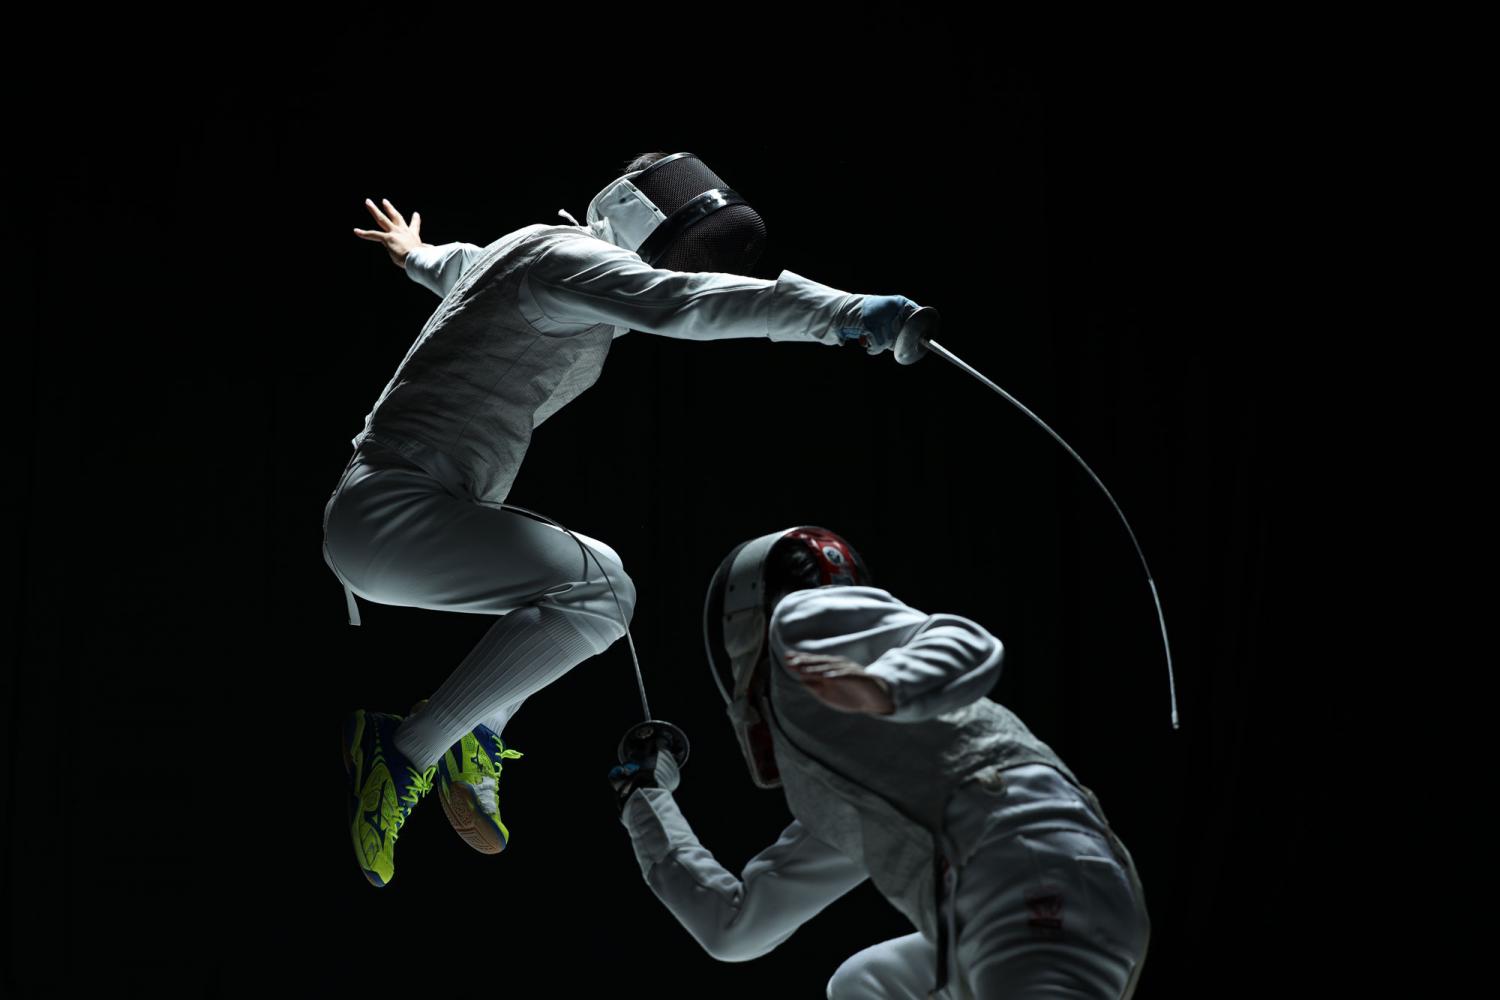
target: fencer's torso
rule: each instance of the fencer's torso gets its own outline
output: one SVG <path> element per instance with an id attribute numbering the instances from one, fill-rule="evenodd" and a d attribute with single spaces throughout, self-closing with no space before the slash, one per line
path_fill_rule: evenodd
<path id="1" fill-rule="evenodd" d="M 561 241 L 581 239 L 577 227 L 533 225 L 509 234 L 487 246 L 450 289 L 424 327 L 366 419 L 364 431 L 353 440 L 356 448 L 368 441 L 398 452 L 456 491 L 486 504 L 505 500 L 536 427 L 598 380 L 616 328 L 604 323 L 564 335 L 543 334 L 533 324 L 540 314 L 528 316 L 522 286 L 530 265 Z"/>
<path id="2" fill-rule="evenodd" d="M 773 742 L 789 808 L 812 834 L 865 866 L 877 888 L 929 938 L 937 939 L 935 864 L 940 855 L 963 854 L 967 845 L 944 843 L 943 816 L 950 797 L 968 781 L 991 781 L 1002 770 L 1025 764 L 1046 764 L 1078 783 L 1057 755 L 1006 708 L 983 696 L 919 722 L 835 711 L 816 699 L 779 661 L 788 644 L 807 651 L 839 655 L 866 666 L 877 663 L 881 655 L 938 626 L 962 622 L 980 638 L 989 635 L 972 622 L 949 615 L 929 616 L 911 609 L 885 591 L 864 587 L 830 587 L 793 594 L 778 604 L 771 619 Z M 797 641 L 797 635 L 816 636 L 816 641 Z"/>
<path id="3" fill-rule="evenodd" d="M 584 227 L 533 225 L 510 234 L 482 249 L 465 243 L 419 248 L 407 257 L 407 274 L 443 297 L 369 415 L 355 446 L 370 442 L 394 449 L 459 494 L 489 505 L 505 500 L 535 428 L 595 382 L 614 338 L 629 329 L 682 339 L 702 341 L 750 337 L 831 345 L 850 343 L 865 333 L 861 320 L 864 297 L 826 286 L 786 270 L 774 281 L 714 272 L 681 272 L 651 268 L 636 253 L 600 239 Z"/>

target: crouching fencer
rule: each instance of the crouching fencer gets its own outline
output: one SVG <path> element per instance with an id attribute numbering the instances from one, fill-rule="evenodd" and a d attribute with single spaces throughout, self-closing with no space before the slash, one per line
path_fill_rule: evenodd
<path id="1" fill-rule="evenodd" d="M 699 842 L 671 795 L 679 780 L 676 762 L 669 754 L 645 755 L 609 772 L 638 861 L 649 886 L 706 951 L 724 961 L 744 961 L 768 953 L 824 908 L 867 878 L 917 930 L 872 946 L 844 961 L 826 986 L 830 998 L 1130 998 L 1146 953 L 1150 925 L 1131 855 L 1109 827 L 1096 798 L 1014 714 L 985 696 L 1001 671 L 1002 643 L 975 622 L 949 614 L 924 614 L 872 585 L 863 561 L 845 540 L 821 528 L 802 527 L 765 535 L 735 548 L 717 569 L 706 597 L 704 626 L 708 655 L 756 785 L 782 788 L 794 819 L 777 840 L 733 875 Z"/>
<path id="2" fill-rule="evenodd" d="M 454 830 L 477 850 L 497 854 L 510 838 L 500 818 L 498 781 L 503 760 L 519 755 L 501 739 L 506 725 L 525 699 L 626 634 L 636 594 L 619 556 L 609 546 L 504 505 L 535 428 L 598 379 L 613 340 L 631 329 L 686 340 L 745 338 L 862 346 L 872 355 L 890 349 L 917 306 L 907 297 L 849 294 L 784 270 L 775 281 L 747 277 L 765 242 L 765 226 L 756 211 L 692 154 L 641 156 L 591 201 L 584 223 L 528 225 L 485 246 L 422 243 L 418 213 L 408 222 L 389 201 L 365 203 L 380 228 L 354 234 L 384 246 L 394 263 L 442 298 L 354 438 L 355 450 L 324 512 L 324 559 L 345 587 L 351 623 L 358 624 L 356 595 L 381 604 L 495 615 L 500 617 L 452 674 L 408 716 L 359 710 L 344 721 L 343 744 L 350 784 L 349 827 L 359 867 L 373 885 L 386 885 L 393 878 L 395 838 L 414 807 L 435 786 Z"/>

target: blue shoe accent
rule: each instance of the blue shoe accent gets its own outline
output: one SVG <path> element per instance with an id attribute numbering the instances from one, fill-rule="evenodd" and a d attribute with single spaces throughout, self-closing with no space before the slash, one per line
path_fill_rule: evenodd
<path id="1" fill-rule="evenodd" d="M 395 734 L 402 720 L 399 716 L 357 710 L 345 719 L 342 730 L 345 765 L 349 780 L 348 810 L 351 837 L 360 869 L 371 884 L 381 888 L 393 879 L 395 843 L 401 828 L 419 801 L 431 790 L 435 767 L 420 773 L 396 747 Z"/>

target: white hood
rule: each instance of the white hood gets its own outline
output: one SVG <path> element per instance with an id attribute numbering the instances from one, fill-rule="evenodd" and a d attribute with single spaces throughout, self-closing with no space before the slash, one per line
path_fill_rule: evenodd
<path id="1" fill-rule="evenodd" d="M 609 184 L 590 202 L 586 214 L 586 225 L 595 236 L 624 249 L 635 251 L 667 216 L 631 181 L 642 171 L 636 171 L 624 175 Z"/>

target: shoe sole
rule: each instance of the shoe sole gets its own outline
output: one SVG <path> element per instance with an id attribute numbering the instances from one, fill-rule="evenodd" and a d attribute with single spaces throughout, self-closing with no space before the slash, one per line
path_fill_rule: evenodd
<path id="1" fill-rule="evenodd" d="M 453 830 L 467 844 L 480 853 L 493 855 L 504 851 L 507 844 L 505 837 L 500 834 L 488 820 L 472 791 L 466 785 L 450 784 L 450 795 L 439 794 L 438 798 Z M 414 704 L 408 715 L 416 715 L 427 703 L 427 699 L 422 699 Z"/>
<path id="2" fill-rule="evenodd" d="M 506 848 L 506 840 L 485 817 L 474 794 L 464 785 L 455 783 L 449 786 L 451 794 L 439 796 L 443 810 L 456 834 L 467 844 L 475 850 L 485 854 L 499 854 Z"/>

